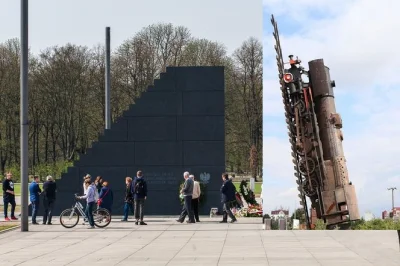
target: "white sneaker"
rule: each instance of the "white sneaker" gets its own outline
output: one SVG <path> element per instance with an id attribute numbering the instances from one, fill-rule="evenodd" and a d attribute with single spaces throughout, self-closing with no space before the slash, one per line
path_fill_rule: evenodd
<path id="1" fill-rule="evenodd" d="M 89 226 L 88 229 L 94 229 L 96 227 L 94 226 Z"/>

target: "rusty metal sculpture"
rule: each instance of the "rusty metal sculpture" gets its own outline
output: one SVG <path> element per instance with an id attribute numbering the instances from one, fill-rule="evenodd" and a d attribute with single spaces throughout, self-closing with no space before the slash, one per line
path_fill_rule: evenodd
<path id="1" fill-rule="evenodd" d="M 345 158 L 343 152 L 342 144 L 343 136 L 341 131 L 342 123 L 340 115 L 336 112 L 333 89 L 335 82 L 330 79 L 329 68 L 324 65 L 323 59 L 314 60 L 309 62 L 309 71 L 305 70 L 298 58 L 294 59 L 293 55 L 289 55 L 289 68 L 285 69 L 280 42 L 277 24 L 272 14 L 271 20 L 274 30 L 276 57 L 288 131 L 289 139 L 292 146 L 293 163 L 299 191 L 300 203 L 304 209 L 306 223 L 308 228 L 312 227 L 310 219 L 310 212 L 315 211 L 318 219 L 323 219 L 328 227 L 344 226 L 351 221 L 360 219 L 355 188 L 349 180 Z M 310 200 L 312 206 L 310 211 L 307 206 L 307 196 Z"/>

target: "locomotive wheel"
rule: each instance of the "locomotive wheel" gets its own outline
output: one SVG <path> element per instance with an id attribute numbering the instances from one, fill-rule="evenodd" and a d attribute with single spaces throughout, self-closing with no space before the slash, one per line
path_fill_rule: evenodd
<path id="1" fill-rule="evenodd" d="M 301 156 L 302 157 L 311 153 L 313 148 L 312 145 L 311 141 L 309 139 L 301 138 L 300 142 L 301 142 L 302 147 L 296 147 L 297 154 Z"/>
<path id="2" fill-rule="evenodd" d="M 308 173 L 310 175 L 313 174 L 316 168 L 316 164 L 314 160 L 315 159 L 309 158 L 308 157 L 306 161 L 304 158 L 300 160 L 299 165 L 299 171 L 302 175 L 307 176 Z"/>
<path id="3" fill-rule="evenodd" d="M 311 189 L 310 187 L 308 178 L 307 178 L 303 181 L 302 188 L 302 189 L 304 193 L 307 197 L 312 197 L 316 195 L 317 191 L 318 184 L 316 179 L 315 178 L 311 178 Z"/>

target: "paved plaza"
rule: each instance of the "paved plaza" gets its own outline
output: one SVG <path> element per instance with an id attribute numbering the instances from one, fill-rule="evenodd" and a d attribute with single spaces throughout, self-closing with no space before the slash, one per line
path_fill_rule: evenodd
<path id="1" fill-rule="evenodd" d="M 241 218 L 237 224 L 219 224 L 217 219 L 203 218 L 201 223 L 191 224 L 179 224 L 172 218 L 157 218 L 149 217 L 147 226 L 136 226 L 133 222 L 123 223 L 116 219 L 105 229 L 88 229 L 79 223 L 74 229 L 64 229 L 58 222 L 51 225 L 30 225 L 30 231 L 21 233 L 20 229 L 0 234 L 0 249 L 1 265 L 131 265 L 271 265 L 306 266 L 321 265 L 350 266 L 366 265 L 399 266 L 400 262 L 399 240 L 396 231 L 270 231 L 262 230 L 261 219 Z"/>

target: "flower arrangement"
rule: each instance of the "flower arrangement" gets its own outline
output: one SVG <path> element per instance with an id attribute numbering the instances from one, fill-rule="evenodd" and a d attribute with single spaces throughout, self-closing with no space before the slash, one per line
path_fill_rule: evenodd
<path id="1" fill-rule="evenodd" d="M 250 189 L 248 188 L 248 184 L 246 180 L 242 180 L 240 184 L 240 192 L 243 197 L 247 203 L 247 204 L 251 204 L 253 205 L 258 204 L 255 198 L 255 196 L 254 192 Z"/>

